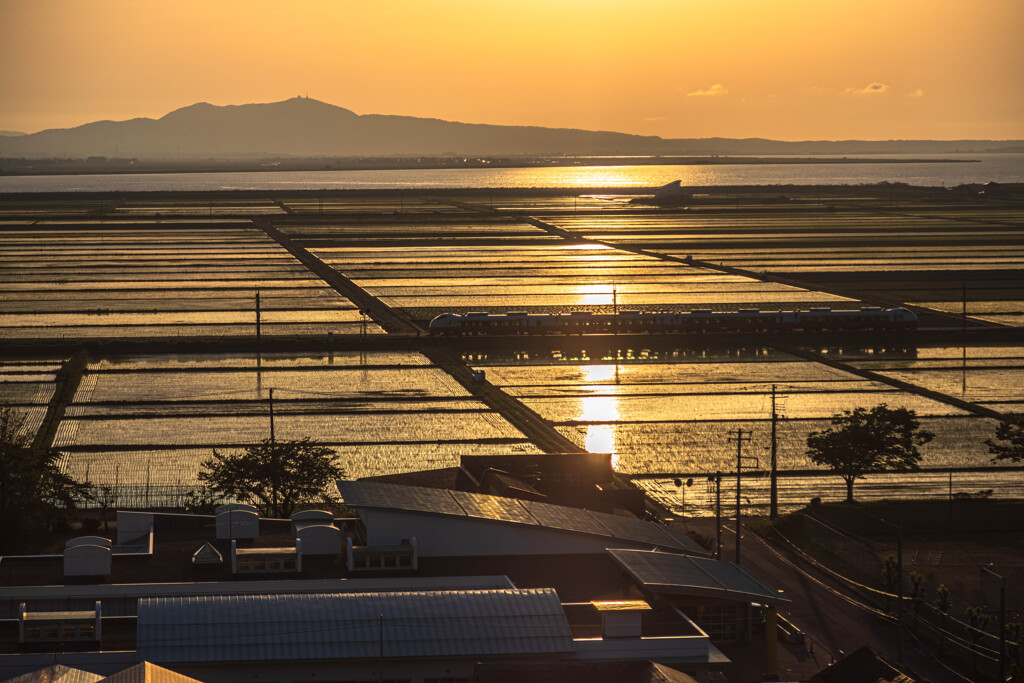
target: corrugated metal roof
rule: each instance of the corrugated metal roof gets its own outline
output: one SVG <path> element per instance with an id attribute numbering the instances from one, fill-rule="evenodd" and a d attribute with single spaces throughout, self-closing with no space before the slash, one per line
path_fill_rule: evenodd
<path id="1" fill-rule="evenodd" d="M 790 602 L 772 587 L 741 566 L 730 562 L 654 551 L 619 549 L 607 550 L 633 578 L 645 587 L 656 592 L 707 596 L 772 603 Z"/>
<path id="2" fill-rule="evenodd" d="M 156 665 L 150 662 L 143 662 L 103 679 L 103 683 L 202 683 L 197 679 L 191 678 Z"/>
<path id="3" fill-rule="evenodd" d="M 707 551 L 680 531 L 655 523 L 583 509 L 474 493 L 359 481 L 338 481 L 337 486 L 346 505 L 352 508 L 389 509 L 503 522 L 613 538 L 700 555 L 708 555 Z"/>
<path id="4" fill-rule="evenodd" d="M 103 676 L 78 669 L 71 668 L 64 665 L 57 664 L 26 674 L 5 680 L 5 683 L 96 683 L 102 680 Z"/>
<path id="5" fill-rule="evenodd" d="M 156 598 L 140 598 L 137 628 L 137 650 L 139 659 L 165 663 L 246 661 L 285 661 L 303 659 L 363 659 L 383 657 L 466 657 L 492 655 L 564 653 L 575 652 L 570 628 L 554 589 L 483 590 L 342 594 L 277 594 Z"/>

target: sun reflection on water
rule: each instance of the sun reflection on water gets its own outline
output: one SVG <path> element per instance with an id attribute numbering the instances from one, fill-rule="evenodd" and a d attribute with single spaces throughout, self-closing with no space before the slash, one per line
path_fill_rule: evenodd
<path id="1" fill-rule="evenodd" d="M 649 172 L 645 166 L 624 166 L 565 167 L 554 169 L 543 169 L 558 176 L 559 180 L 567 186 L 580 187 L 620 187 L 643 186 L 651 184 L 648 178 Z"/>
<path id="2" fill-rule="evenodd" d="M 617 365 L 593 365 L 582 367 L 583 375 L 582 384 L 602 384 L 603 396 L 586 396 L 581 398 L 581 411 L 578 419 L 582 421 L 595 422 L 606 422 L 612 424 L 595 424 L 587 425 L 584 446 L 587 451 L 593 453 L 612 453 L 612 468 L 617 470 L 618 456 L 616 449 L 616 431 L 619 418 L 618 396 L 607 394 L 616 392 Z"/>
<path id="3" fill-rule="evenodd" d="M 593 284 L 584 284 L 576 285 L 574 293 L 579 297 L 577 305 L 609 305 L 613 304 L 613 285 L 604 283 L 595 283 Z"/>

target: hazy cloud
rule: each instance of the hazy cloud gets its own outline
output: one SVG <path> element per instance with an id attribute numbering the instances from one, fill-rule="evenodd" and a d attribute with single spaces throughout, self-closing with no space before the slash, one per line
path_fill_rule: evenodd
<path id="1" fill-rule="evenodd" d="M 720 96 L 725 95 L 730 91 L 721 83 L 716 83 L 705 89 L 699 89 L 695 91 L 687 93 L 688 97 Z"/>
<path id="2" fill-rule="evenodd" d="M 663 121 L 669 120 L 667 116 L 653 116 L 644 118 L 644 121 L 650 122 Z"/>
<path id="3" fill-rule="evenodd" d="M 910 97 L 914 97 L 916 98 L 923 97 L 924 95 L 924 90 L 920 88 L 917 88 L 909 94 Z"/>
<path id="4" fill-rule="evenodd" d="M 873 82 L 862 88 L 847 88 L 847 92 L 852 94 L 859 95 L 881 94 L 886 92 L 890 89 L 886 84 L 878 82 Z"/>

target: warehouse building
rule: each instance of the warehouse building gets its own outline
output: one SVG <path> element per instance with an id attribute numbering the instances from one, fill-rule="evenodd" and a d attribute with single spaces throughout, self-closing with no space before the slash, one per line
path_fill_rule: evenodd
<path id="1" fill-rule="evenodd" d="M 706 550 L 675 528 L 629 517 L 496 496 L 368 482 L 338 482 L 339 492 L 356 517 L 338 520 L 322 512 L 303 512 L 291 520 L 262 520 L 243 507 L 226 507 L 210 517 L 120 512 L 117 543 L 91 537 L 68 546 L 104 549 L 103 561 L 76 562 L 64 556 L 25 558 L 21 572 L 18 558 L 5 558 L 4 578 L 18 585 L 0 588 L 0 680 L 58 664 L 105 676 L 147 662 L 201 681 L 471 681 L 480 665 L 493 676 L 507 667 L 649 661 L 707 680 L 713 671 L 727 670 L 729 662 L 716 645 L 752 638 L 752 601 L 770 607 L 786 599 L 742 567 L 710 559 Z M 57 624 L 57 640 L 46 643 L 25 641 L 26 623 Z M 75 618 L 75 639 L 62 641 L 64 618 Z M 65 578 L 48 585 L 37 580 L 62 570 Z"/>

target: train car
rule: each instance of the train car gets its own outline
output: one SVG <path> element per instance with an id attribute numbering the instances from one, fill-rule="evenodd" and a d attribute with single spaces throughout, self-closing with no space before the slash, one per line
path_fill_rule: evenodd
<path id="1" fill-rule="evenodd" d="M 603 314 L 582 311 L 563 314 L 532 314 L 517 312 L 495 314 L 482 312 L 440 314 L 430 322 L 429 334 L 450 336 L 626 334 L 635 333 L 653 334 L 666 333 L 701 334 L 783 332 L 904 331 L 917 329 L 917 315 L 905 308 L 884 309 L 876 307 L 866 307 L 855 310 L 837 310 L 818 308 L 802 311 L 762 311 L 755 309 L 721 312 L 699 309 L 683 313 L 624 311 L 613 314 Z"/>

